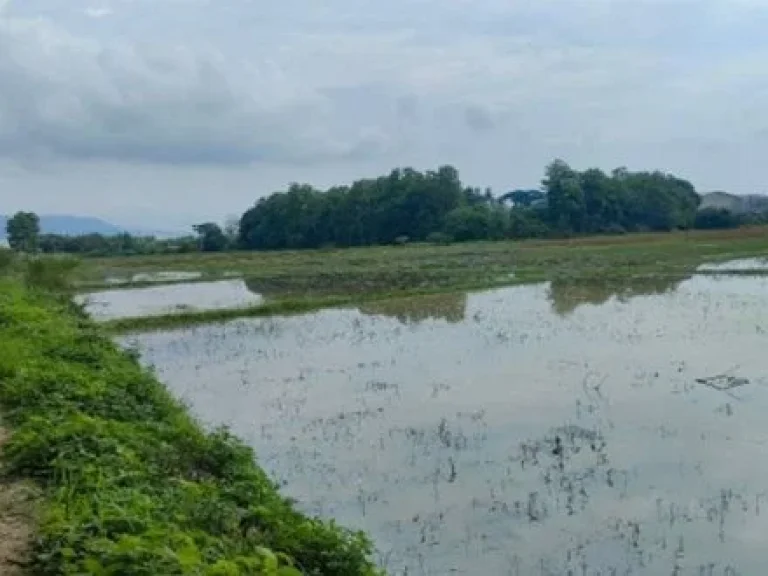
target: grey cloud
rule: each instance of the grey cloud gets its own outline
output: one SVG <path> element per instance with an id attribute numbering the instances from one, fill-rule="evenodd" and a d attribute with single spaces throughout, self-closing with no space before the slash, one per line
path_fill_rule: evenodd
<path id="1" fill-rule="evenodd" d="M 470 105 L 465 108 L 464 115 L 467 125 L 473 130 L 479 132 L 487 131 L 493 129 L 496 123 L 492 113 L 487 109 L 483 107 L 475 105 Z"/>
<path id="2" fill-rule="evenodd" d="M 263 193 L 296 179 L 325 186 L 386 171 L 396 164 L 426 167 L 445 162 L 457 164 L 468 183 L 503 187 L 536 184 L 545 163 L 559 155 L 579 166 L 661 168 L 686 175 L 706 188 L 753 187 L 763 181 L 759 163 L 744 163 L 768 151 L 755 130 L 768 125 L 765 27 L 768 23 L 768 3 L 764 0 L 525 0 L 391 0 L 284 0 L 277 2 L 246 0 L 12 0 L 0 22 L 0 156 L 40 166 L 90 163 L 71 180 L 66 200 L 93 197 L 86 184 L 99 164 L 109 163 L 114 174 L 151 170 L 143 187 L 124 200 L 153 202 L 160 193 L 191 198 L 189 190 L 198 189 L 194 203 L 215 210 L 222 198 L 198 190 L 229 181 L 229 194 L 252 200 L 253 188 Z M 182 172 L 154 189 L 155 169 Z M 217 175 L 204 182 L 192 168 L 200 163 Z M 88 8 L 111 11 L 110 15 L 95 19 L 84 14 Z M 704 142 L 716 142 L 720 153 L 703 152 Z M 31 179 L 14 178 L 14 189 Z"/>
<path id="3" fill-rule="evenodd" d="M 108 46 L 74 37 L 43 21 L 10 19 L 0 20 L 0 152 L 7 157 L 97 158 L 144 162 L 185 163 L 308 162 L 357 156 L 376 149 L 369 134 L 337 134 L 330 122 L 332 101 L 283 77 L 279 70 L 228 61 L 225 57 L 214 52 L 204 54 L 184 49 L 156 51 L 129 46 Z"/>
<path id="4" fill-rule="evenodd" d="M 435 139 L 462 138 L 457 129 L 477 133 L 497 127 L 505 113 L 524 118 L 519 129 L 542 136 L 542 142 L 563 141 L 582 142 L 587 131 L 607 141 L 642 137 L 669 126 L 671 117 L 682 130 L 700 130 L 701 122 L 689 100 L 694 91 L 711 83 L 711 72 L 692 65 L 694 49 L 678 53 L 674 59 L 657 48 L 673 35 L 676 47 L 685 46 L 685 34 L 671 31 L 657 10 L 678 15 L 691 5 L 685 0 L 671 0 L 666 3 L 603 0 L 511 3 L 493 0 L 472 4 L 460 0 L 447 6 L 435 0 L 376 2 L 369 0 L 330 0 L 322 5 L 299 0 L 265 4 L 233 0 L 226 10 L 200 0 L 106 0 L 97 7 L 114 15 L 92 23 L 88 42 L 43 21 L 10 17 L 0 22 L 0 153 L 8 157 L 116 159 L 137 162 L 186 163 L 310 162 L 367 158 L 412 145 L 439 147 Z M 691 15 L 697 38 L 718 28 L 705 15 L 712 13 L 712 0 L 702 0 L 703 8 Z M 29 0 L 39 11 L 64 9 L 49 0 Z M 710 95 L 710 107 L 699 101 L 700 111 L 723 106 L 725 99 Z M 461 118 L 450 135 L 439 128 L 457 113 Z M 631 29 L 607 25 L 623 14 L 631 19 Z M 158 36 L 175 15 L 180 32 Z M 68 9 L 81 15 L 91 4 L 73 0 Z M 138 44 L 139 31 L 166 45 Z M 105 40 L 106 30 L 128 44 Z M 176 45 L 196 45 L 196 50 L 172 47 Z"/>

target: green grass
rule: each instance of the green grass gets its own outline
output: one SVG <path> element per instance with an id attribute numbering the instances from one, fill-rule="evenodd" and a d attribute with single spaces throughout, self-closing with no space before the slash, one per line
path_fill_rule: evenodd
<path id="1" fill-rule="evenodd" d="M 40 256 L 16 253 L 8 249 L 0 248 L 0 278 L 12 278 L 27 286 L 68 295 L 73 292 L 75 270 L 79 267 L 81 260 L 67 255 L 53 256 Z"/>
<path id="2" fill-rule="evenodd" d="M 509 275 L 514 272 L 517 279 L 537 280 L 571 276 L 596 278 L 637 275 L 689 273 L 702 262 L 768 255 L 768 228 L 745 228 L 725 231 L 589 237 L 572 240 L 468 243 L 445 246 L 427 244 L 346 249 L 281 252 L 237 252 L 218 254 L 197 254 L 89 259 L 77 270 L 75 278 L 81 288 L 90 290 L 110 287 L 104 281 L 110 277 L 129 277 L 134 274 L 166 271 L 201 272 L 204 280 L 218 279 L 234 272 L 247 279 L 251 288 L 274 299 L 331 296 L 352 296 L 374 292 L 402 294 L 418 290 L 447 290 L 459 288 L 463 285 L 490 286 L 512 280 Z"/>
<path id="3" fill-rule="evenodd" d="M 0 402 L 4 425 L 13 432 L 1 455 L 8 479 L 31 479 L 41 489 L 40 520 L 30 573 L 54 575 L 139 576 L 321 575 L 338 576 L 372 575 L 377 573 L 370 561 L 371 545 L 365 536 L 300 514 L 255 463 L 253 452 L 225 430 L 206 432 L 135 357 L 121 350 L 67 299 L 43 294 L 10 279 L 0 281 Z"/>

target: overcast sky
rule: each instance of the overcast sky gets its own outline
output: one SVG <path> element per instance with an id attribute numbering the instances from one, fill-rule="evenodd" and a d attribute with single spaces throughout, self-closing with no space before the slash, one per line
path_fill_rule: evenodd
<path id="1" fill-rule="evenodd" d="M 690 179 L 700 190 L 723 189 L 740 193 L 768 191 L 765 169 L 768 149 L 768 0 L 266 0 L 0 0 L 0 213 L 28 208 L 43 213 L 78 213 L 105 217 L 125 225 L 175 226 L 240 213 L 257 198 L 296 180 L 324 186 L 383 173 L 398 165 L 427 169 L 448 162 L 458 167 L 465 183 L 502 190 L 538 184 L 547 161 L 559 156 L 577 167 L 663 169 Z"/>

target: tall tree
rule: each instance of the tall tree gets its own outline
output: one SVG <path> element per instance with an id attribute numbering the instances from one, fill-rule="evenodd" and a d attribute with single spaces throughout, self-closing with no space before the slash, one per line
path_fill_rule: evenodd
<path id="1" fill-rule="evenodd" d="M 207 222 L 193 226 L 194 230 L 198 235 L 200 250 L 204 252 L 216 252 L 226 250 L 228 242 L 226 237 L 219 225 L 211 222 Z"/>
<path id="2" fill-rule="evenodd" d="M 563 232 L 568 233 L 572 232 L 579 233 L 583 232 L 586 224 L 586 204 L 578 173 L 563 161 L 558 159 L 552 162 L 546 169 L 546 176 L 542 183 L 547 193 L 548 207 L 551 225 Z"/>
<path id="3" fill-rule="evenodd" d="M 6 222 L 6 231 L 9 245 L 14 250 L 32 253 L 37 252 L 39 244 L 40 230 L 39 217 L 34 212 L 25 212 L 19 211 Z"/>

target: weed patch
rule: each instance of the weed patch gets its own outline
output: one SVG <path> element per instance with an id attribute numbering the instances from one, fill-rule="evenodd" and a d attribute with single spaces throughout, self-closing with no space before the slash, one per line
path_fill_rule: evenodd
<path id="1" fill-rule="evenodd" d="M 378 573 L 370 561 L 371 545 L 366 536 L 298 513 L 255 462 L 253 452 L 224 429 L 206 433 L 155 377 L 108 339 L 80 311 L 62 299 L 30 291 L 17 282 L 5 281 L 0 288 L 0 396 L 5 423 L 13 432 L 2 450 L 6 477 L 32 480 L 42 490 L 42 507 L 37 539 L 31 559 L 34 573 L 65 575 L 77 574 L 149 576 L 164 575 L 227 576 L 244 575 L 373 575 Z"/>

